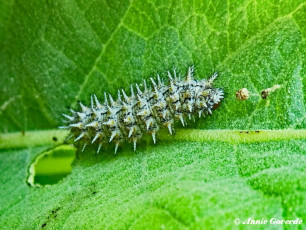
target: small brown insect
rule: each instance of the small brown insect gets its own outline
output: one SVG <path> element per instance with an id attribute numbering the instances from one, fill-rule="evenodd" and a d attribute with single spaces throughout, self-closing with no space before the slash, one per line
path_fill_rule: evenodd
<path id="1" fill-rule="evenodd" d="M 265 89 L 261 91 L 261 98 L 263 99 L 267 99 L 268 96 L 276 90 L 280 88 L 282 86 L 278 85 L 274 85 L 273 87 Z"/>

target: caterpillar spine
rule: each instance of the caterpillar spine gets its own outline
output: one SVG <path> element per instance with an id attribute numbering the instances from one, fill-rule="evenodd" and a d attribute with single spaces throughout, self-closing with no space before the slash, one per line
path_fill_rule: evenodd
<path id="1" fill-rule="evenodd" d="M 183 80 L 176 76 L 175 69 L 172 76 L 169 70 L 168 75 L 169 81 L 167 86 L 157 74 L 157 82 L 152 78 L 150 78 L 153 88 L 148 88 L 145 79 L 143 83 L 145 89 L 141 90 L 138 84 L 135 85 L 137 93 L 134 92 L 134 88 L 131 84 L 131 94 L 129 97 L 124 90 L 118 90 L 118 96 L 116 102 L 111 95 L 104 94 L 105 101 L 102 104 L 98 99 L 95 94 L 91 96 L 91 101 L 90 108 L 79 102 L 80 107 L 80 111 L 75 111 L 70 109 L 71 115 L 63 114 L 66 119 L 66 125 L 59 128 L 69 129 L 74 138 L 74 142 L 81 141 L 84 143 L 82 151 L 87 147 L 87 143 L 98 144 L 97 152 L 99 152 L 102 145 L 111 142 L 115 142 L 115 154 L 120 143 L 126 140 L 133 142 L 134 152 L 136 149 L 137 141 L 146 133 L 152 135 L 153 142 L 156 143 L 156 135 L 161 127 L 166 127 L 172 136 L 174 121 L 180 121 L 183 126 L 187 125 L 185 118 L 189 116 L 189 120 L 193 114 L 198 113 L 199 117 L 206 114 L 212 114 L 212 109 L 224 98 L 224 93 L 222 89 L 213 87 L 213 83 L 219 74 L 216 72 L 208 79 L 197 80 L 193 78 L 194 68 L 189 66 L 185 79 Z"/>

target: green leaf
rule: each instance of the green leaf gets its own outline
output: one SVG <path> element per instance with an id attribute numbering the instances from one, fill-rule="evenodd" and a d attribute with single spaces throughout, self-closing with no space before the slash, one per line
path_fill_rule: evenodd
<path id="1" fill-rule="evenodd" d="M 44 151 L 44 147 L 0 153 L 2 193 L 1 199 L 0 218 L 1 225 L 25 229 L 38 228 L 45 224 L 51 229 L 100 228 L 111 228 L 122 229 L 126 228 L 139 229 L 149 227 L 154 230 L 163 226 L 167 229 L 201 228 L 205 227 L 215 229 L 217 223 L 219 229 L 234 228 L 233 220 L 238 217 L 245 221 L 249 217 L 257 219 L 274 217 L 280 219 L 305 218 L 305 198 L 306 192 L 305 176 L 306 156 L 301 147 L 305 140 L 285 141 L 232 145 L 221 142 L 165 142 L 155 146 L 143 147 L 135 153 L 128 151 L 122 151 L 116 156 L 106 153 L 97 156 L 94 152 L 79 155 L 78 160 L 74 163 L 71 175 L 55 185 L 38 189 L 26 185 L 25 180 L 28 165 L 38 152 Z"/>
<path id="2" fill-rule="evenodd" d="M 262 219 L 305 219 L 306 180 L 305 169 L 305 54 L 305 1 L 184 1 L 116 1 L 92 0 L 42 1 L 0 0 L 0 150 L 0 204 L 0 225 L 10 229 L 72 229 L 79 228 L 144 229 L 186 229 L 247 228 L 251 225 L 234 225 L 234 219 L 239 218 L 246 222 L 247 218 Z M 66 106 L 75 106 L 78 99 L 88 103 L 93 92 L 101 98 L 105 90 L 114 95 L 117 89 L 122 88 L 128 90 L 131 84 L 159 73 L 164 76 L 168 69 L 177 68 L 183 75 L 192 63 L 196 66 L 196 77 L 200 79 L 208 77 L 215 69 L 221 73 L 216 85 L 224 88 L 227 94 L 223 103 L 212 115 L 188 125 L 194 129 L 183 129 L 178 124 L 177 135 L 173 138 L 161 133 L 157 146 L 153 146 L 151 141 L 141 143 L 136 153 L 132 152 L 132 147 L 127 144 L 122 147 L 117 155 L 112 154 L 112 147 L 97 155 L 90 149 L 77 155 L 71 174 L 56 184 L 39 188 L 29 187 L 26 183 L 30 164 L 41 153 L 62 142 L 66 134 L 54 131 L 62 122 L 61 113 L 66 112 Z M 247 101 L 235 100 L 235 91 L 246 87 L 252 93 Z M 265 100 L 261 99 L 260 91 L 278 84 L 282 86 Z M 305 228 L 305 225 L 276 225 L 268 224 L 260 226 L 266 228 Z"/>

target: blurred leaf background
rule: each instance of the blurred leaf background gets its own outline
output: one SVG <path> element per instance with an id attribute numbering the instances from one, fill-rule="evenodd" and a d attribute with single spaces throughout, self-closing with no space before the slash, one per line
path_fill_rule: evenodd
<path id="1" fill-rule="evenodd" d="M 189 65 L 195 64 L 197 78 L 207 78 L 215 69 L 221 73 L 216 85 L 225 88 L 227 94 L 224 102 L 211 116 L 197 120 L 193 127 L 199 129 L 250 130 L 259 129 L 282 129 L 286 140 L 286 129 L 304 130 L 306 125 L 305 114 L 305 1 L 248 0 L 244 1 L 153 1 L 124 1 L 82 0 L 46 1 L 0 0 L 0 132 L 4 135 L 13 132 L 43 131 L 56 128 L 62 121 L 61 113 L 66 111 L 66 106 L 75 106 L 78 99 L 88 103 L 91 94 L 96 93 L 101 99 L 104 91 L 114 94 L 120 88 L 129 89 L 130 85 L 160 73 L 164 77 L 167 70 L 175 68 L 184 75 Z M 203 228 L 210 229 L 239 228 L 233 224 L 234 218 L 302 218 L 306 221 L 305 139 L 298 140 L 269 141 L 258 143 L 225 143 L 220 141 L 192 142 L 160 140 L 156 146 L 143 144 L 135 154 L 130 147 L 123 148 L 116 157 L 107 150 L 97 156 L 92 149 L 78 155 L 70 175 L 55 185 L 38 188 L 32 188 L 26 185 L 28 167 L 38 154 L 50 148 L 48 144 L 42 146 L 0 150 L 1 186 L 0 225 L 10 229 L 56 229 L 95 228 L 126 229 L 161 228 L 172 229 Z M 249 100 L 243 102 L 235 100 L 235 91 L 244 87 L 253 93 Z M 283 86 L 266 100 L 259 98 L 260 91 L 276 84 Z M 283 227 L 270 225 L 265 227 L 274 229 Z"/>

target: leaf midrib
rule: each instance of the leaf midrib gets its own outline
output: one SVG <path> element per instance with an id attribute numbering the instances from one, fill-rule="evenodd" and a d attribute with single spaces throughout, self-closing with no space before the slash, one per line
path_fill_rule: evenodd
<path id="1" fill-rule="evenodd" d="M 188 129 L 176 129 L 176 133 L 172 136 L 165 130 L 161 130 L 159 137 L 160 141 L 179 141 L 196 142 L 215 141 L 226 142 L 232 144 L 261 142 L 285 140 L 300 139 L 306 139 L 306 129 L 293 129 L 271 130 L 224 130 L 226 129 L 218 130 L 210 130 Z M 70 131 L 66 131 L 54 129 L 50 130 L 30 131 L 24 133 L 18 132 L 0 134 L 0 149 L 22 148 L 27 147 L 31 147 L 43 145 L 57 145 L 63 143 Z M 56 137 L 56 142 L 52 139 Z"/>

